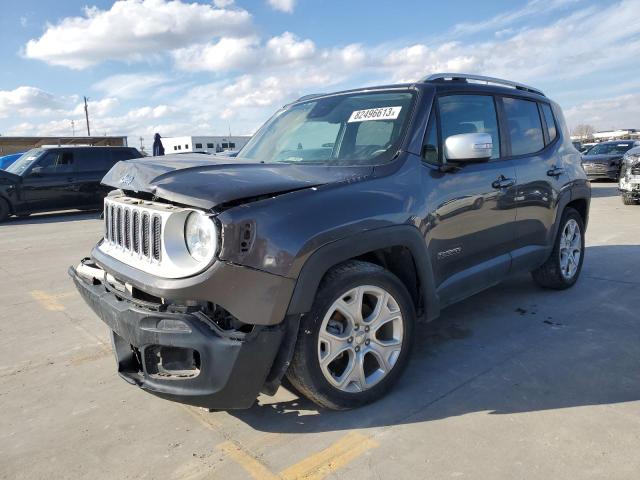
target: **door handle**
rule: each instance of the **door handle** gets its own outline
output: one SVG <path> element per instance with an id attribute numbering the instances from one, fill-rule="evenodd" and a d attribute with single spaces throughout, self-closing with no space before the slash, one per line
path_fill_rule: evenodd
<path id="1" fill-rule="evenodd" d="M 563 169 L 565 168 L 553 166 L 550 170 L 547 171 L 547 175 L 552 177 L 556 177 L 556 178 L 563 174 L 566 171 Z"/>
<path id="2" fill-rule="evenodd" d="M 515 180 L 510 178 L 507 178 L 502 175 L 492 183 L 492 187 L 495 189 L 503 189 L 508 188 L 514 185 L 515 184 Z"/>

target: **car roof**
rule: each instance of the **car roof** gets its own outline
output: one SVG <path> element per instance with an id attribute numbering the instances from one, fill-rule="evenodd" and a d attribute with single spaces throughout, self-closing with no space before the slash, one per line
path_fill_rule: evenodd
<path id="1" fill-rule="evenodd" d="M 549 99 L 539 90 L 516 83 L 505 80 L 497 79 L 491 79 L 488 77 L 469 76 L 469 80 L 465 79 L 465 74 L 458 74 L 460 75 L 450 79 L 444 78 L 438 78 L 432 79 L 428 77 L 417 82 L 407 83 L 401 83 L 377 85 L 339 91 L 306 95 L 298 99 L 285 106 L 287 106 L 317 98 L 361 92 L 367 92 L 387 90 L 404 90 L 418 89 L 428 87 L 434 88 L 438 91 L 451 92 L 455 91 L 466 92 L 483 92 L 491 94 L 522 97 L 549 102 Z M 477 83 L 476 78 L 484 78 L 505 83 Z"/>

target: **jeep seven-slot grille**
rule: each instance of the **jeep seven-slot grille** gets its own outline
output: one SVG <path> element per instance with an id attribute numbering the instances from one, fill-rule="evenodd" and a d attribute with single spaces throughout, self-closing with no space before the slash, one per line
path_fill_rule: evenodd
<path id="1" fill-rule="evenodd" d="M 105 240 L 111 244 L 120 247 L 124 250 L 159 262 L 162 257 L 162 217 L 148 209 L 137 205 L 126 206 L 113 203 L 106 200 L 104 212 L 105 230 Z"/>

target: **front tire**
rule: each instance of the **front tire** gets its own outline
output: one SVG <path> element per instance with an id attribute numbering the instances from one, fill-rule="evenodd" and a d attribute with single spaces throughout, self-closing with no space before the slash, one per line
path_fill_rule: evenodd
<path id="1" fill-rule="evenodd" d="M 636 200 L 631 195 L 623 193 L 622 196 L 622 201 L 624 205 L 634 205 L 636 204 Z"/>
<path id="2" fill-rule="evenodd" d="M 302 318 L 293 358 L 287 374 L 289 381 L 299 392 L 322 407 L 338 410 L 354 408 L 373 402 L 383 396 L 398 379 L 407 362 L 413 341 L 415 317 L 414 305 L 406 288 L 396 276 L 378 265 L 360 261 L 349 261 L 332 269 L 324 278 L 319 288 L 311 311 Z"/>
<path id="3" fill-rule="evenodd" d="M 537 284 L 544 288 L 561 290 L 573 286 L 579 277 L 583 264 L 585 247 L 584 242 L 584 221 L 578 212 L 574 209 L 569 207 L 563 213 L 552 253 L 545 263 L 540 267 L 532 272 L 532 277 Z"/>

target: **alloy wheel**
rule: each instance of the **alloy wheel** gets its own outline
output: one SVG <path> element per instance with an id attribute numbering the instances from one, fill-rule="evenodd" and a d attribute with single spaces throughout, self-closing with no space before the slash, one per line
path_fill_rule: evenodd
<path id="1" fill-rule="evenodd" d="M 365 391 L 378 383 L 390 373 L 398 359 L 403 345 L 403 317 L 398 302 L 390 293 L 380 287 L 365 285 L 351 289 L 339 296 L 328 309 L 323 319 L 318 338 L 318 358 L 321 370 L 326 380 L 337 389 L 346 392 L 355 393 Z"/>

